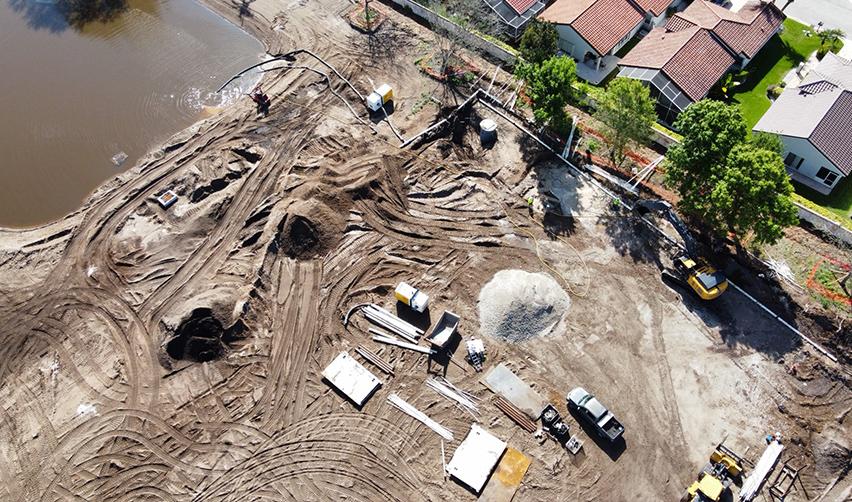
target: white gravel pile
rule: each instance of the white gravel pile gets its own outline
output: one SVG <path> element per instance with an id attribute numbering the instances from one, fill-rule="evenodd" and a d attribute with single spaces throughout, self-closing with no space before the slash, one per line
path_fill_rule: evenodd
<path id="1" fill-rule="evenodd" d="M 531 273 L 520 270 L 504 270 L 497 273 L 481 290 L 478 303 L 481 334 L 514 342 L 523 341 L 535 336 L 546 334 L 559 322 L 570 306 L 569 297 L 556 280 L 548 274 L 540 273 Z"/>

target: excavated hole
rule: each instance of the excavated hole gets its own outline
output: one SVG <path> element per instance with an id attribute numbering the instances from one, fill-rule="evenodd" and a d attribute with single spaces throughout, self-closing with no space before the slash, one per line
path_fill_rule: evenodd
<path id="1" fill-rule="evenodd" d="M 332 231 L 328 227 L 328 222 L 319 222 L 298 214 L 289 216 L 280 224 L 277 242 L 278 247 L 287 257 L 299 259 L 309 259 L 323 254 L 331 245 L 335 239 Z"/>
<path id="2" fill-rule="evenodd" d="M 174 336 L 166 344 L 166 352 L 174 359 L 202 362 L 213 360 L 221 356 L 225 348 L 223 341 L 226 331 L 220 321 L 214 317 L 211 308 L 197 308 L 178 326 Z"/>

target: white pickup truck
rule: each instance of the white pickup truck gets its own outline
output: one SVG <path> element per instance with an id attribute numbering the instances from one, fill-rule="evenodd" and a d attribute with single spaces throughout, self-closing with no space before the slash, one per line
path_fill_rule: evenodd
<path id="1" fill-rule="evenodd" d="M 594 396 L 581 387 L 577 387 L 570 391 L 567 396 L 567 408 L 577 411 L 582 417 L 595 426 L 598 435 L 611 441 L 618 439 L 624 433 L 624 427 L 607 408 L 602 405 Z"/>

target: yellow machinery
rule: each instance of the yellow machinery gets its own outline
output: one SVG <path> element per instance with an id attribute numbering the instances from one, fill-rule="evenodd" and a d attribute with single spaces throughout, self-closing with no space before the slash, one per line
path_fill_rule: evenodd
<path id="1" fill-rule="evenodd" d="M 741 477 L 743 471 L 741 458 L 722 444 L 719 444 L 716 449 L 710 456 L 709 461 L 699 475 L 697 480 L 691 484 L 682 498 L 681 502 L 720 502 L 726 494 L 730 494 L 730 484 Z"/>
<path id="2" fill-rule="evenodd" d="M 649 212 L 657 212 L 668 220 L 683 239 L 687 253 L 673 257 L 676 272 L 664 271 L 664 273 L 675 279 L 685 283 L 696 292 L 701 299 L 708 300 L 715 299 L 725 291 L 728 284 L 725 275 L 711 266 L 706 261 L 699 257 L 699 246 L 684 223 L 677 215 L 670 204 L 661 200 L 639 200 L 635 205 L 633 209 L 643 216 Z"/>
<path id="3" fill-rule="evenodd" d="M 686 283 L 704 300 L 709 300 L 714 299 L 721 295 L 726 289 L 728 284 L 724 275 L 702 260 L 697 260 L 692 258 L 687 255 L 681 255 L 674 259 L 675 266 L 678 271 L 681 278 L 685 279 Z"/>

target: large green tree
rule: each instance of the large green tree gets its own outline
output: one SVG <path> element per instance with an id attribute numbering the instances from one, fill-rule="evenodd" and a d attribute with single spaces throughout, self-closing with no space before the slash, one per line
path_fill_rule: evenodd
<path id="1" fill-rule="evenodd" d="M 780 155 L 784 152 L 784 146 L 778 135 L 771 133 L 758 131 L 753 133 L 749 140 L 750 143 L 757 148 L 759 148 L 773 152 L 774 152 Z"/>
<path id="2" fill-rule="evenodd" d="M 554 56 L 558 49 L 558 42 L 559 36 L 554 23 L 545 22 L 534 19 L 526 28 L 520 40 L 520 56 L 526 63 L 537 65 Z"/>
<path id="3" fill-rule="evenodd" d="M 740 240 L 749 237 L 760 243 L 772 243 L 783 235 L 783 228 L 796 223 L 796 210 L 790 199 L 793 190 L 775 142 L 766 138 L 748 139 L 748 129 L 738 109 L 713 100 L 702 100 L 682 112 L 675 124 L 684 139 L 667 153 L 666 183 L 677 189 L 682 198 L 679 204 L 680 210 L 698 217 L 721 232 L 733 232 Z"/>
<path id="4" fill-rule="evenodd" d="M 616 166 L 621 166 L 624 162 L 626 155 L 626 148 L 630 142 L 644 143 L 650 138 L 652 126 L 656 119 L 654 104 L 650 97 L 649 89 L 638 80 L 625 78 L 616 78 L 609 85 L 598 101 L 596 116 L 605 126 L 605 133 L 611 145 L 611 159 Z"/>
<path id="5" fill-rule="evenodd" d="M 781 158 L 778 153 L 745 143 L 735 147 L 729 154 L 723 171 L 710 193 L 708 202 L 712 209 L 708 214 L 711 224 L 716 228 L 731 232 L 738 236 L 752 235 L 755 241 L 763 243 L 774 243 L 783 236 L 783 228 L 798 223 L 798 212 L 791 200 L 793 189 Z"/>
<path id="6" fill-rule="evenodd" d="M 709 210 L 707 206 L 707 196 L 715 183 L 729 152 L 737 145 L 745 141 L 748 133 L 748 129 L 738 108 L 713 100 L 702 100 L 692 105 L 679 115 L 674 126 L 682 133 L 683 141 L 668 150 L 666 168 L 666 182 L 680 192 L 682 198 L 679 205 L 683 211 L 704 217 Z"/>
<path id="7" fill-rule="evenodd" d="M 527 77 L 526 93 L 532 101 L 532 108 L 536 122 L 542 125 L 548 124 L 559 133 L 566 132 L 568 123 L 565 108 L 573 96 L 573 85 L 576 80 L 576 66 L 574 60 L 566 56 L 553 56 L 538 65 L 533 65 Z"/>

